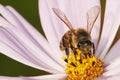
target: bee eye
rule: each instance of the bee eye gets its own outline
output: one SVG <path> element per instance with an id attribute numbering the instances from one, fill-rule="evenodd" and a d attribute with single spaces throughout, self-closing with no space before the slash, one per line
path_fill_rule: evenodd
<path id="1" fill-rule="evenodd" d="M 85 44 L 83 45 L 91 45 L 92 44 L 90 40 L 85 41 Z"/>
<path id="2" fill-rule="evenodd" d="M 81 46 L 85 46 L 92 45 L 91 41 L 89 40 L 85 41 L 82 41 L 78 43 L 77 47 L 80 48 Z"/>
<path id="3" fill-rule="evenodd" d="M 82 41 L 78 43 L 77 47 L 80 48 L 82 46 L 86 45 L 85 41 Z"/>

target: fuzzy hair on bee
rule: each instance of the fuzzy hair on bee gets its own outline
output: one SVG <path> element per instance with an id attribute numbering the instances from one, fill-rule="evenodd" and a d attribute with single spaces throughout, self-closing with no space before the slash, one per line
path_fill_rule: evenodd
<path id="1" fill-rule="evenodd" d="M 74 53 L 74 54 L 76 53 L 76 49 L 80 49 L 84 55 L 89 54 L 89 56 L 92 52 L 94 55 L 95 51 L 94 44 L 91 40 L 91 34 L 90 36 L 93 27 L 99 15 L 100 11 L 100 7 L 99 6 L 95 6 L 91 8 L 90 8 L 86 14 L 87 20 L 87 29 L 77 28 L 79 29 L 74 29 L 72 24 L 71 23 L 68 19 L 66 15 L 59 9 L 55 8 L 53 8 L 53 10 L 57 17 L 63 21 L 67 26 L 69 29 L 63 36 L 60 42 L 60 49 L 61 51 L 65 51 L 65 52 L 68 57 L 71 49 Z"/>

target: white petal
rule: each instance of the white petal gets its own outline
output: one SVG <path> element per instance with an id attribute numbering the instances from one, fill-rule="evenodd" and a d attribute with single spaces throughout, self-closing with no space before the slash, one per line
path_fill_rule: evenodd
<path id="1" fill-rule="evenodd" d="M 103 59 L 110 47 L 114 39 L 120 24 L 120 1 L 118 0 L 112 1 L 114 0 L 106 0 L 106 6 L 105 17 L 104 22 L 103 29 L 100 42 L 96 53 L 98 54 L 96 56 L 102 59 Z"/>
<path id="2" fill-rule="evenodd" d="M 97 5 L 99 6 L 100 5 L 100 1 L 98 0 L 91 0 L 93 1 L 87 0 L 77 0 L 75 1 L 71 0 L 71 3 L 72 7 L 71 5 L 72 9 L 71 12 L 73 16 L 76 16 L 72 18 L 74 19 L 72 19 L 71 20 L 75 19 L 73 20 L 76 20 L 76 23 L 74 24 L 78 24 L 74 26 L 78 27 L 82 26 L 82 28 L 85 28 L 86 24 L 87 26 L 87 21 L 86 14 L 90 8 L 91 8 Z M 68 9 L 69 11 L 69 6 Z"/>
<path id="3" fill-rule="evenodd" d="M 28 77 L 10 77 L 4 76 L 0 76 L 0 80 L 66 80 L 65 77 L 66 79 L 66 75 L 64 74 L 53 74 L 49 75 L 40 76 Z"/>
<path id="4" fill-rule="evenodd" d="M 47 46 L 48 42 L 47 41 L 36 29 L 23 18 L 16 10 L 9 6 L 6 7 L 6 8 L 8 12 L 12 12 L 10 13 L 14 15 L 13 17 L 15 21 L 15 17 L 18 19 L 16 20 L 20 22 L 19 23 L 23 26 L 21 26 L 18 24 L 17 23 L 16 27 L 23 27 L 21 28 L 25 29 L 25 31 L 29 33 L 30 37 L 31 37 L 35 40 L 33 41 L 37 41 L 36 44 L 37 44 L 43 48 L 44 49 L 46 50 L 44 51 L 51 52 L 50 47 L 48 44 Z M 9 19 L 8 19 L 9 21 L 11 20 Z M 46 47 L 43 46 L 47 45 L 46 46 Z M 18 25 L 19 26 L 17 26 L 17 25 Z"/>
<path id="5" fill-rule="evenodd" d="M 99 5 L 99 0 L 92 1 L 86 0 L 78 0 L 74 1 L 70 0 L 72 1 L 66 0 L 57 0 L 59 1 L 51 0 L 39 0 L 39 4 L 40 16 L 42 24 L 43 30 L 45 31 L 46 35 L 47 38 L 51 45 L 52 45 L 53 49 L 57 49 L 55 51 L 56 53 L 60 52 L 59 49 L 59 42 L 64 33 L 65 33 L 66 29 L 68 29 L 62 21 L 59 21 L 61 20 L 57 18 L 59 17 L 55 17 L 57 16 L 53 13 L 52 8 L 58 8 L 64 12 L 70 21 L 73 25 L 75 27 L 86 26 L 86 13 L 89 8 L 95 6 L 95 5 Z"/>
<path id="6" fill-rule="evenodd" d="M 109 76 L 113 76 L 114 78 L 114 75 L 118 75 L 120 72 L 120 65 L 119 60 L 120 62 L 120 56 L 119 56 L 114 59 L 111 58 L 111 60 L 110 65 L 106 66 L 105 71 L 103 74 L 103 76 L 108 77 Z"/>
<path id="7" fill-rule="evenodd" d="M 112 75 L 114 76 L 105 77 L 101 76 L 103 77 L 97 78 L 97 80 L 119 80 L 120 79 L 120 75 Z"/>
<path id="8" fill-rule="evenodd" d="M 10 23 L 16 27 L 19 27 L 24 33 L 27 37 L 31 38 L 31 40 L 35 43 L 37 44 L 35 45 L 38 45 L 44 48 L 44 45 L 46 45 L 46 46 L 45 50 L 51 52 L 51 51 L 48 45 L 47 46 L 48 43 L 42 35 L 30 24 L 18 13 L 17 14 L 17 10 L 16 12 L 12 7 L 8 6 L 6 7 L 8 8 L 6 8 L 1 5 L 0 6 L 0 12 L 3 17 Z"/>
<path id="9" fill-rule="evenodd" d="M 116 75 L 114 75 L 108 78 L 108 80 L 120 80 L 120 74 Z"/>
<path id="10" fill-rule="evenodd" d="M 10 77 L 0 76 L 0 80 L 27 80 L 29 79 L 25 79 L 22 77 Z"/>
<path id="11" fill-rule="evenodd" d="M 21 43 L 22 47 L 23 47 L 28 51 L 27 56 L 29 52 L 29 56 L 32 58 L 34 58 L 34 59 L 37 63 L 42 64 L 46 64 L 46 67 L 50 67 L 54 69 L 55 68 L 59 70 L 61 72 L 61 70 L 60 69 L 64 69 L 56 63 L 50 58 L 47 56 L 49 55 L 47 55 L 30 40 L 30 39 L 32 39 L 25 35 L 23 30 L 20 31 L 20 28 L 16 27 L 11 24 L 10 24 L 5 20 L 1 17 L 0 18 L 0 25 L 5 27 L 8 33 L 10 33 L 10 35 L 14 37 L 11 38 L 15 38 L 18 42 L 19 43 L 16 43 L 20 45 Z M 9 42 L 7 45 L 4 44 L 6 46 L 10 47 L 8 45 L 9 44 L 10 46 Z M 4 49 L 3 49 L 0 51 L 4 53 Z M 4 41 L 2 38 L 0 39 L 3 41 Z M 7 55 L 10 53 L 5 53 Z M 63 73 L 65 71 L 63 70 L 62 70 Z M 14 49 L 16 47 L 15 45 Z M 3 42 L 6 43 L 8 42 Z M 52 66 L 51 64 L 52 62 Z M 40 66 L 42 65 L 38 65 Z M 59 69 L 57 68 L 61 68 Z M 56 65 L 53 65 L 54 64 Z M 56 70 L 55 71 L 56 73 Z"/>
<path id="12" fill-rule="evenodd" d="M 103 76 L 107 77 L 116 75 L 120 73 L 120 64 L 119 66 L 113 69 L 107 71 L 103 73 Z"/>
<path id="13" fill-rule="evenodd" d="M 51 52 L 51 51 L 48 45 L 47 46 L 48 43 L 42 35 L 30 24 L 18 13 L 11 7 L 10 6 L 6 6 L 8 7 L 6 8 L 1 5 L 0 6 L 0 12 L 3 17 L 12 25 L 16 27 L 20 27 L 18 28 L 23 31 L 23 33 L 27 36 L 25 37 L 29 37 L 30 40 L 34 42 L 37 46 L 40 46 L 44 48 L 45 50 L 46 51 Z M 43 46 L 46 45 L 46 47 Z M 10 26 L 5 26 L 8 27 Z"/>
<path id="14" fill-rule="evenodd" d="M 45 80 L 66 80 L 66 74 L 53 74 L 49 75 L 42 76 L 34 77 L 30 77 L 30 79 Z"/>
<path id="15" fill-rule="evenodd" d="M 111 61 L 116 59 L 116 58 L 120 57 L 120 50 L 119 52 L 120 48 L 120 41 L 119 39 L 116 43 L 111 49 L 105 57 L 104 59 L 105 65 L 109 65 Z"/>
<path id="16" fill-rule="evenodd" d="M 94 25 L 94 26 L 91 33 L 92 40 L 95 46 L 95 48 L 96 50 L 98 46 L 98 42 L 100 31 L 100 16 L 99 16 L 95 24 Z"/>
<path id="17" fill-rule="evenodd" d="M 54 69 L 56 69 L 54 68 L 58 69 L 58 71 L 62 72 L 60 70 L 64 68 L 62 68 L 58 65 L 52 60 L 48 57 L 50 56 L 45 55 L 44 52 L 43 52 L 28 40 L 27 38 L 20 34 L 20 32 L 13 28 L 12 31 L 9 31 L 8 30 L 11 30 L 9 29 L 6 31 L 8 31 L 8 32 L 9 34 L 6 34 L 9 35 L 10 34 L 11 36 L 9 38 L 11 37 L 15 39 L 16 39 L 16 41 L 20 42 L 18 43 L 17 44 L 21 45 L 22 48 L 20 49 L 24 49 L 24 52 L 26 49 L 27 53 L 26 55 L 27 55 L 32 59 L 33 57 L 34 61 L 35 59 L 38 64 L 44 64 L 42 63 L 46 64 L 46 67 L 50 67 Z M 8 43 L 8 46 L 7 44 L 8 48 L 10 46 L 13 46 Z M 2 47 L 2 45 L 0 45 L 3 49 L 6 49 L 6 47 Z M 13 31 L 17 31 L 18 34 L 14 34 L 16 33 Z M 9 53 L 5 53 L 3 52 L 4 54 L 9 55 Z M 7 43 L 7 42 L 2 41 L 5 43 Z M 16 47 L 17 46 L 13 47 L 16 48 Z M 15 44 L 16 46 L 16 43 L 14 43 Z M 2 50 L 0 50 L 1 51 L 2 53 Z M 13 42 L 15 42 L 14 40 Z M 18 54 L 17 52 L 16 54 Z"/>
<path id="18" fill-rule="evenodd" d="M 100 77 L 95 80 L 106 80 L 108 79 L 102 76 L 100 76 Z"/>
<path id="19" fill-rule="evenodd" d="M 116 77 L 111 77 L 106 80 L 120 80 L 120 76 L 114 76 Z"/>
<path id="20" fill-rule="evenodd" d="M 12 15 L 13 13 L 18 19 L 21 23 L 22 25 L 23 23 L 24 28 L 23 26 L 23 30 L 25 28 L 31 36 L 33 38 L 31 39 L 35 39 L 32 41 L 36 41 L 35 44 L 43 50 L 44 50 L 44 52 L 48 54 L 52 59 L 64 67 L 65 66 L 63 61 L 62 61 L 61 57 L 55 54 L 53 56 L 54 51 L 53 53 L 49 45 L 49 44 L 40 33 L 29 24 L 24 18 L 11 7 L 9 6 L 7 6 L 7 8 L 11 13 L 12 11 Z"/>
<path id="21" fill-rule="evenodd" d="M 0 35 L 2 38 L 3 39 L 0 38 L 0 45 L 1 43 L 0 48 L 0 52 L 4 53 L 8 56 L 14 59 L 24 63 L 27 65 L 32 66 L 36 68 L 36 65 L 33 63 L 36 63 L 34 60 L 30 59 L 28 55 L 25 53 L 28 53 L 27 49 L 26 51 L 21 45 L 20 47 L 20 43 L 19 45 L 15 39 L 12 39 L 14 38 L 9 35 L 7 34 L 9 33 L 4 33 L 4 32 L 1 28 L 0 30 Z M 39 67 L 38 69 L 40 69 Z"/>
<path id="22" fill-rule="evenodd" d="M 48 9 L 52 7 L 49 6 L 51 2 L 51 5 L 53 5 L 50 0 L 48 3 L 46 0 L 39 0 L 39 10 L 41 19 L 41 23 L 46 36 L 51 46 L 54 51 L 54 53 L 60 56 L 61 57 L 62 57 L 62 53 L 59 48 L 59 41 L 57 33 L 54 27 L 57 27 L 59 31 L 60 30 L 63 30 L 64 32 L 64 30 L 61 25 L 62 24 L 56 23 L 59 24 L 59 27 L 58 25 L 54 25 L 52 17 L 53 13 L 52 9 Z"/>
<path id="23" fill-rule="evenodd" d="M 113 47 L 107 55 L 104 60 L 106 66 L 105 70 L 107 71 L 102 75 L 105 76 L 110 76 L 115 75 L 120 73 L 120 61 L 119 63 L 120 59 L 120 52 L 119 51 L 120 47 L 119 43 L 120 45 L 120 39 Z"/>
<path id="24" fill-rule="evenodd" d="M 0 40 L 0 45 L 1 43 L 0 48 L 0 52 L 3 53 L 8 56 L 20 62 L 35 68 L 44 70 L 49 72 L 53 72 L 53 73 L 57 71 L 48 66 L 43 62 L 42 62 L 31 53 L 28 51 L 30 50 L 28 50 L 20 43 L 18 42 L 20 41 L 18 41 L 7 33 L 4 33 L 3 30 L 0 29 L 0 33 L 1 31 L 0 36 L 3 38 L 1 39 Z M 2 33 L 4 34 L 1 34 Z"/>
<path id="25" fill-rule="evenodd" d="M 110 65 L 106 66 L 105 70 L 107 71 L 110 70 L 117 68 L 115 67 L 120 67 L 120 61 L 119 63 L 120 59 L 120 56 L 115 59 L 112 59 L 110 63 Z"/>

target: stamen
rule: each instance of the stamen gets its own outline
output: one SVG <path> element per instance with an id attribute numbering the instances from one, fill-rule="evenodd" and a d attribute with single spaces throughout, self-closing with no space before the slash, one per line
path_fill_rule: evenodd
<path id="1" fill-rule="evenodd" d="M 91 55 L 87 54 L 89 55 L 85 54 L 87 55 L 82 54 L 81 50 L 77 50 L 79 49 L 76 50 L 77 54 L 74 54 L 72 51 L 69 55 L 69 57 L 65 57 L 64 55 L 63 59 L 66 63 L 66 71 L 65 69 L 67 76 L 67 80 L 91 80 L 96 78 L 102 75 L 102 74 L 104 70 L 103 61 L 101 61 L 101 60 L 94 57 L 94 54 L 91 53 Z"/>

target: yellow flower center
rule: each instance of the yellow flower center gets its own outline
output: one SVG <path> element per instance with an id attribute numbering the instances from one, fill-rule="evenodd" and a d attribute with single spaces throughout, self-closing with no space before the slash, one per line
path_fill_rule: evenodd
<path id="1" fill-rule="evenodd" d="M 91 80 L 96 78 L 102 75 L 102 74 L 104 70 L 103 62 L 101 60 L 94 57 L 94 54 L 88 55 L 83 55 L 81 51 L 82 50 L 76 50 L 77 53 L 75 55 L 72 51 L 67 58 L 66 56 L 63 56 L 63 60 L 66 61 L 66 71 L 65 69 L 67 76 L 67 80 Z"/>

